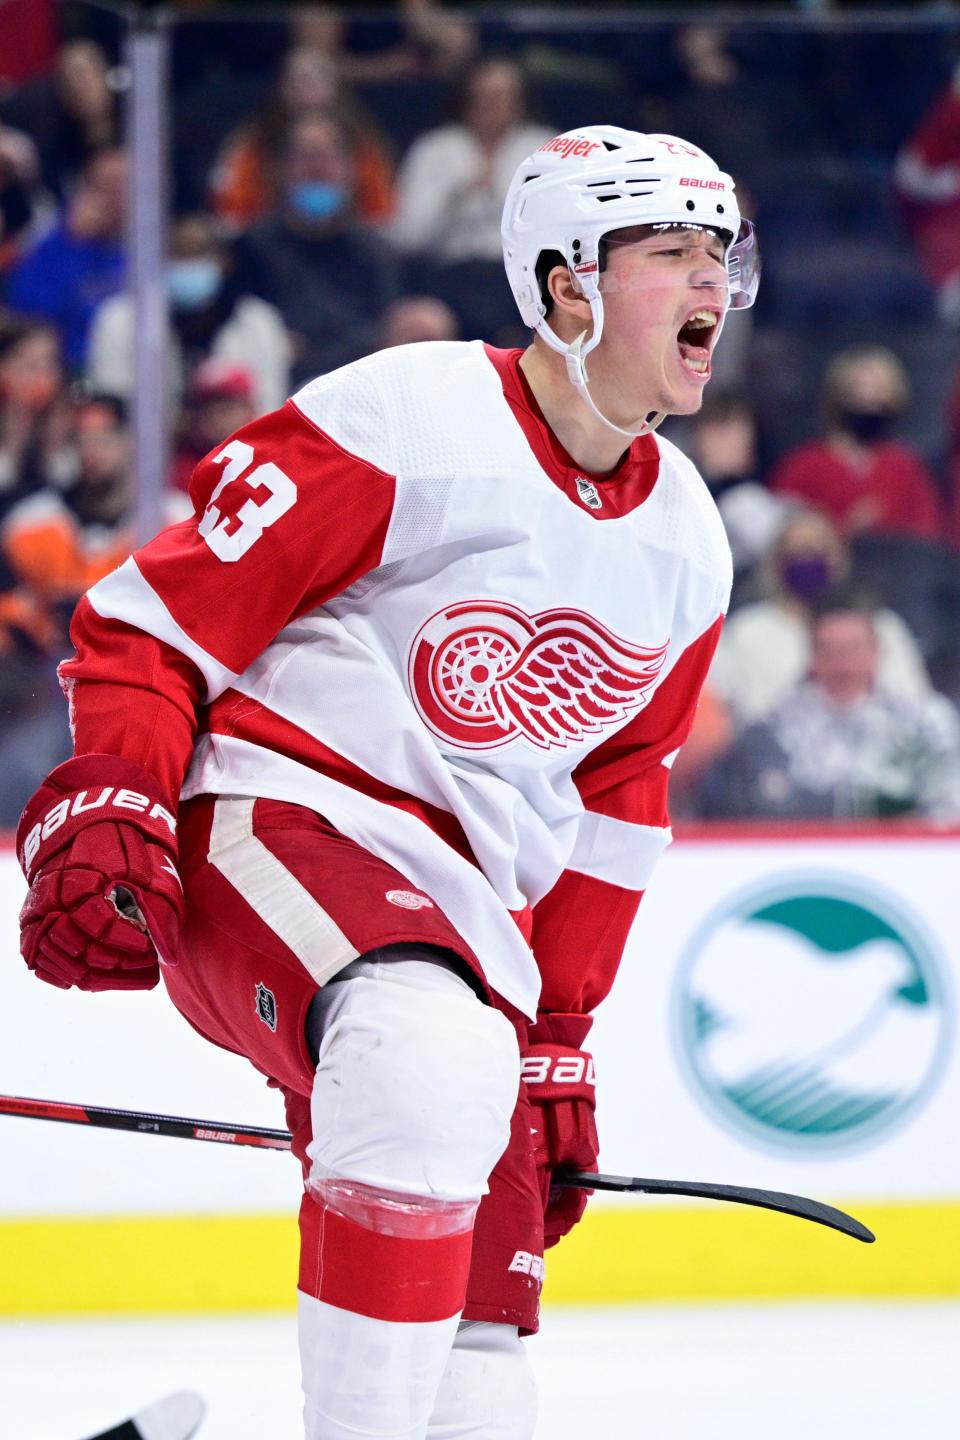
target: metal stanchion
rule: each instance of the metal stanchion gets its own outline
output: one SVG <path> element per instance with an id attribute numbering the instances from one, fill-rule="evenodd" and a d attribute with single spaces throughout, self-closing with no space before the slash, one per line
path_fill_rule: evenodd
<path id="1" fill-rule="evenodd" d="M 143 15 L 132 20 L 125 49 L 129 80 L 126 117 L 130 169 L 126 239 L 130 261 L 130 281 L 136 310 L 133 401 L 132 411 L 136 486 L 136 525 L 138 545 L 153 537 L 163 525 L 163 496 L 169 471 L 168 338 L 168 301 L 165 278 L 168 183 L 167 81 L 170 39 L 164 17 Z"/>

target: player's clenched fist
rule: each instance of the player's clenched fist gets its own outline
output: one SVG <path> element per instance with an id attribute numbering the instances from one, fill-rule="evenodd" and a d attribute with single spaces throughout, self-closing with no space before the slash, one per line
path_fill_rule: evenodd
<path id="1" fill-rule="evenodd" d="M 530 1032 L 528 1044 L 522 1055 L 522 1076 L 532 1108 L 533 1143 L 544 1203 L 544 1246 L 556 1244 L 582 1217 L 589 1193 L 579 1189 L 550 1186 L 554 1169 L 560 1167 L 596 1171 L 599 1145 L 595 1121 L 595 1075 L 593 1058 L 580 1048 L 592 1023 L 590 1016 L 569 1014 L 541 1013 Z"/>
<path id="2" fill-rule="evenodd" d="M 176 820 L 163 803 L 159 783 L 145 768 L 112 755 L 88 755 L 68 761 L 51 772 L 24 809 L 16 836 L 17 852 L 30 889 L 21 912 L 21 951 L 27 964 L 41 979 L 61 988 L 77 987 L 86 991 L 153 988 L 159 980 L 158 955 L 167 963 L 175 963 L 178 937 L 183 917 L 183 894 L 176 867 Z"/>

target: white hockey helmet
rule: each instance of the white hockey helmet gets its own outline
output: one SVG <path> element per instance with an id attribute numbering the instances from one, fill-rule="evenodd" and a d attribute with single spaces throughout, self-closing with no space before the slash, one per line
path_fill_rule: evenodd
<path id="1" fill-rule="evenodd" d="M 589 126 L 554 137 L 523 161 L 515 173 L 506 196 L 501 227 L 506 274 L 523 320 L 555 350 L 566 355 L 569 377 L 586 394 L 585 356 L 601 341 L 603 322 L 599 250 L 601 238 L 618 229 L 647 224 L 679 224 L 707 228 L 724 236 L 728 279 L 726 304 L 735 309 L 753 304 L 759 281 L 759 258 L 752 225 L 741 218 L 733 181 L 704 152 L 674 136 L 642 133 L 611 126 Z M 549 326 L 535 268 L 542 251 L 561 253 L 590 305 L 594 329 L 568 345 Z"/>

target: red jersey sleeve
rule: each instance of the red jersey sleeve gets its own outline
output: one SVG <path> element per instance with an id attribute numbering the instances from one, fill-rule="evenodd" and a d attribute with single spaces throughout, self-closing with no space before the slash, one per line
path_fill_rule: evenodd
<path id="1" fill-rule="evenodd" d="M 240 430 L 198 464 L 190 485 L 195 517 L 166 529 L 89 592 L 79 605 L 70 631 L 77 654 L 60 668 L 70 701 L 76 753 L 116 753 L 151 768 L 175 799 L 191 754 L 199 708 L 226 689 L 288 622 L 330 599 L 380 562 L 395 498 L 395 477 L 361 457 L 347 452 L 301 413 L 292 401 Z"/>
<path id="2" fill-rule="evenodd" d="M 650 872 L 670 839 L 667 797 L 670 763 L 692 728 L 697 702 L 720 634 L 721 616 L 687 648 L 646 707 L 630 723 L 593 751 L 572 774 L 584 807 L 579 836 L 570 862 L 550 892 L 533 907 L 532 945 L 542 977 L 541 1011 L 589 1013 L 609 993 Z"/>

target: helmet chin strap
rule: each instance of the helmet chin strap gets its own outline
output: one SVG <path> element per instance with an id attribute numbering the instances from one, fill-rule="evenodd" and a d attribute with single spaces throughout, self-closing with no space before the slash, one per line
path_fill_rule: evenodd
<path id="1" fill-rule="evenodd" d="M 593 282 L 593 293 L 589 297 L 593 325 L 592 334 L 585 330 L 570 343 L 563 342 L 542 317 L 536 328 L 551 348 L 564 356 L 568 378 L 582 400 L 596 417 L 610 429 L 631 440 L 653 432 L 665 418 L 666 412 L 651 412 L 637 429 L 628 429 L 616 424 L 600 411 L 590 393 L 585 357 L 599 344 L 603 330 L 603 310 L 602 299 Z"/>
<path id="2" fill-rule="evenodd" d="M 633 439 L 653 432 L 665 418 L 667 412 L 651 412 L 637 429 L 625 428 L 616 424 L 599 410 L 590 393 L 585 358 L 582 347 L 588 332 L 584 330 L 566 349 L 566 365 L 568 378 L 582 400 L 597 418 L 610 429 L 628 438 Z M 594 341 L 588 342 L 588 350 L 594 348 Z"/>

